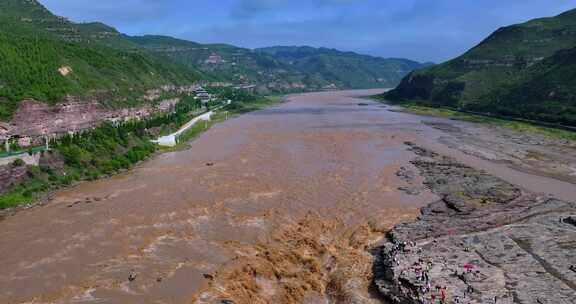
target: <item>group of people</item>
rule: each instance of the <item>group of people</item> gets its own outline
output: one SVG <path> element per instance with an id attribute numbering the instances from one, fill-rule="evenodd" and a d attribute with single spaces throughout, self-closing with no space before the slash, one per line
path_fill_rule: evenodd
<path id="1" fill-rule="evenodd" d="M 474 293 L 474 289 L 468 282 L 466 276 L 467 273 L 472 273 L 472 268 L 470 267 L 466 268 L 461 274 L 455 269 L 455 275 L 461 279 L 466 284 L 466 288 L 461 295 L 455 295 L 449 303 L 449 291 L 446 286 L 436 285 L 432 289 L 432 285 L 430 273 L 435 263 L 430 259 L 426 260 L 420 257 L 411 267 L 419 283 L 418 298 L 420 304 L 444 304 L 453 303 L 458 304 L 462 303 Z M 416 242 L 396 242 L 392 250 L 393 260 L 397 267 L 401 264 L 396 254 L 400 253 L 415 252 L 420 256 L 422 249 L 417 247 Z M 494 303 L 498 303 L 498 298 L 494 296 Z M 400 275 L 404 277 L 405 271 L 402 271 Z M 470 251 L 469 247 L 465 247 L 466 252 Z"/>

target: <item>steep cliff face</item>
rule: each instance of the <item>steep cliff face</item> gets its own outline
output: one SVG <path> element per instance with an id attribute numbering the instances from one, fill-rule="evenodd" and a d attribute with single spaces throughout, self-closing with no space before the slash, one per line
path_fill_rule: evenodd
<path id="1" fill-rule="evenodd" d="M 576 87 L 569 82 L 570 73 L 568 69 L 559 69 L 559 63 L 572 61 L 576 52 L 568 50 L 576 46 L 576 9 L 555 17 L 532 20 L 526 23 L 499 29 L 477 46 L 461 56 L 442 64 L 414 72 L 404 78 L 398 87 L 385 96 L 391 100 L 417 100 L 423 103 L 498 114 L 509 115 L 533 119 L 576 124 L 576 116 L 569 119 L 558 115 L 558 109 L 572 113 L 576 108 L 572 97 Z M 532 86 L 542 88 L 537 82 L 546 80 L 546 90 L 531 90 L 522 94 L 522 90 Z M 552 111 L 553 115 L 542 115 L 543 108 Z M 536 101 L 542 101 L 539 106 Z"/>
<path id="2" fill-rule="evenodd" d="M 69 132 L 73 132 L 96 127 L 106 120 L 112 122 L 144 118 L 156 113 L 166 112 L 173 108 L 180 100 L 180 98 L 172 98 L 147 103 L 137 107 L 114 109 L 105 106 L 96 100 L 86 100 L 72 99 L 65 102 L 52 105 L 34 100 L 25 100 L 21 102 L 19 107 L 12 120 L 8 132 L 9 136 L 41 137 L 45 135 L 61 134 Z"/>

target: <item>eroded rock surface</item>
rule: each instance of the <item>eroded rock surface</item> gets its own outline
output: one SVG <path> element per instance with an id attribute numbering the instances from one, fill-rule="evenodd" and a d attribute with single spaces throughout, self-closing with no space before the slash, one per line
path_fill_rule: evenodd
<path id="1" fill-rule="evenodd" d="M 0 193 L 4 192 L 11 187 L 18 184 L 25 178 L 27 173 L 27 169 L 25 165 L 7 164 L 9 165 L 0 166 Z"/>
<path id="2" fill-rule="evenodd" d="M 21 101 L 19 106 L 10 123 L 0 127 L 0 136 L 13 136 L 30 137 L 37 144 L 43 144 L 42 136 L 78 131 L 93 128 L 105 121 L 114 122 L 144 118 L 156 113 L 168 112 L 180 101 L 179 97 L 162 99 L 164 93 L 184 95 L 189 95 L 199 86 L 196 84 L 187 86 L 176 86 L 168 85 L 155 89 L 148 90 L 140 99 L 141 104 L 136 107 L 112 108 L 105 105 L 115 97 L 109 92 L 98 92 L 90 97 L 80 97 L 68 96 L 60 102 L 55 104 L 50 104 L 30 99 Z"/>
<path id="3" fill-rule="evenodd" d="M 460 122 L 454 124 L 438 121 L 425 121 L 424 123 L 449 135 L 438 139 L 441 143 L 475 157 L 505 164 L 520 171 L 531 172 L 539 175 L 551 177 L 563 181 L 576 183 L 576 142 L 563 139 L 555 138 L 534 132 L 524 132 L 489 124 L 479 124 Z"/>
<path id="4" fill-rule="evenodd" d="M 412 162 L 424 177 L 426 185 L 442 198 L 421 210 L 421 215 L 417 221 L 398 225 L 388 233 L 389 242 L 376 250 L 375 283 L 380 292 L 394 303 L 434 303 L 433 299 L 445 299 L 446 303 L 576 303 L 576 220 L 576 204 L 532 193 L 500 179 L 408 142 L 409 149 L 419 156 Z"/>

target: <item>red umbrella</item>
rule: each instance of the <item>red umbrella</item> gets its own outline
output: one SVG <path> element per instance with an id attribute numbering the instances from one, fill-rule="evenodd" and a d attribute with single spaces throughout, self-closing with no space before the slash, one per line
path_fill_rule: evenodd
<path id="1" fill-rule="evenodd" d="M 470 271 L 471 270 L 475 267 L 473 264 L 468 263 L 463 266 L 466 270 Z"/>

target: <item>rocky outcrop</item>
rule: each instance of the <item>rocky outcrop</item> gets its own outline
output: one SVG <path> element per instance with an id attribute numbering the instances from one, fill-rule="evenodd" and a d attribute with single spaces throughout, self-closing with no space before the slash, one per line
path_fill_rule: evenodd
<path id="1" fill-rule="evenodd" d="M 80 130 L 93 127 L 96 123 L 105 119 L 107 111 L 96 102 L 92 102 L 80 103 L 81 102 L 51 105 L 33 100 L 25 100 L 20 103 L 19 108 L 12 120 L 12 131 L 13 135 L 30 136 L 46 134 L 61 133 L 69 131 Z"/>
<path id="2" fill-rule="evenodd" d="M 38 165 L 43 169 L 47 169 L 55 171 L 60 171 L 64 169 L 65 165 L 64 157 L 57 151 L 49 150 L 50 151 L 45 151 L 41 152 L 41 155 L 39 159 L 39 163 Z"/>
<path id="3" fill-rule="evenodd" d="M 435 77 L 432 75 L 419 74 L 414 72 L 412 72 L 401 81 L 397 88 L 387 93 L 387 97 L 393 100 L 409 99 L 410 100 L 425 100 L 430 99 L 435 85 Z"/>
<path id="4" fill-rule="evenodd" d="M 423 148 L 408 143 L 410 150 L 419 155 L 413 162 L 425 179 L 425 185 L 442 198 L 422 209 L 419 220 L 397 226 L 388 233 L 389 242 L 376 250 L 375 283 L 380 293 L 394 303 L 434 303 L 432 299 L 445 299 L 445 303 L 576 303 L 576 226 L 572 223 L 576 213 L 576 204 L 532 193 L 485 173 Z"/>
<path id="5" fill-rule="evenodd" d="M 14 163 L 11 164 L 0 166 L 0 193 L 4 193 L 13 186 L 18 184 L 26 178 L 27 174 L 27 169 L 25 163 L 18 164 Z"/>
<path id="6" fill-rule="evenodd" d="M 141 106 L 132 108 L 114 109 L 103 106 L 102 102 L 96 99 L 92 100 L 83 100 L 76 98 L 70 98 L 64 102 L 53 105 L 34 100 L 25 100 L 21 102 L 18 109 L 5 133 L 9 136 L 16 136 L 36 138 L 46 135 L 59 134 L 93 128 L 105 121 L 113 122 L 144 118 L 156 113 L 170 111 L 181 99 L 175 98 L 160 100 L 161 93 L 170 92 L 178 94 L 189 94 L 193 86 L 178 87 L 172 86 L 166 86 L 155 90 L 149 91 L 143 98 L 147 103 Z"/>

